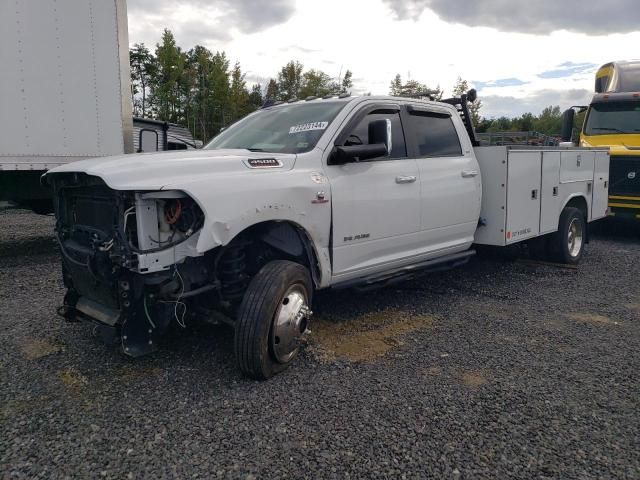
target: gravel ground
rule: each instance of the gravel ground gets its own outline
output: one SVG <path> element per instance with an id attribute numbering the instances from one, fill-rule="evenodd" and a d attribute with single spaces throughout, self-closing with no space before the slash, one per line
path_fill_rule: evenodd
<path id="1" fill-rule="evenodd" d="M 640 227 L 612 223 L 599 228 L 578 270 L 491 257 L 478 257 L 468 266 L 372 293 L 328 292 L 315 298 L 316 333 L 292 369 L 265 383 L 251 382 L 240 376 L 234 365 L 229 329 L 201 324 L 185 330 L 175 329 L 157 354 L 133 361 L 93 339 L 90 325 L 63 323 L 54 313 L 63 296 L 57 252 L 50 234 L 54 220 L 17 211 L 0 213 L 0 478 L 366 478 L 640 478 L 640 281 Z"/>

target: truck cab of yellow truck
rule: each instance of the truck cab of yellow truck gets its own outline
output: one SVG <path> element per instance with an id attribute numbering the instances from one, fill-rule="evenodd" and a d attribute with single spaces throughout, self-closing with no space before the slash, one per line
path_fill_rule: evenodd
<path id="1" fill-rule="evenodd" d="M 589 107 L 576 107 L 587 112 L 581 129 L 579 143 L 580 147 L 608 147 L 610 151 L 610 170 L 609 203 L 610 214 L 620 216 L 632 216 L 640 220 L 640 61 L 620 61 L 605 64 L 596 72 L 595 87 L 595 94 Z M 571 141 L 575 112 L 574 107 L 565 112 L 563 126 L 563 141 Z"/>

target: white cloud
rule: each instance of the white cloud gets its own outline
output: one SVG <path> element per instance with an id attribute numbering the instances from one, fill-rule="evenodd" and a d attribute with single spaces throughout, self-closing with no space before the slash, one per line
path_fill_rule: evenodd
<path id="1" fill-rule="evenodd" d="M 187 50 L 199 42 L 213 50 L 225 50 L 231 59 L 240 61 L 249 78 L 266 79 L 276 75 L 279 68 L 291 59 L 297 59 L 308 68 L 319 68 L 334 77 L 349 67 L 356 78 L 355 91 L 362 93 L 387 94 L 391 79 L 399 72 L 405 80 L 410 77 L 434 87 L 439 85 L 449 92 L 458 76 L 484 84 L 478 91 L 485 104 L 482 114 L 488 117 L 519 114 L 524 107 L 536 114 L 550 101 L 564 108 L 570 104 L 566 91 L 573 90 L 587 93 L 593 90 L 593 71 L 588 69 L 569 71 L 568 76 L 540 75 L 546 72 L 570 68 L 566 63 L 596 65 L 617 59 L 635 57 L 640 39 L 640 31 L 625 34 L 595 35 L 557 31 L 550 34 L 506 33 L 495 28 L 466 26 L 459 23 L 447 23 L 428 8 L 410 19 L 398 20 L 385 0 L 326 0 L 320 4 L 310 0 L 263 2 L 244 0 L 237 4 L 230 1 L 180 0 L 176 2 L 141 0 L 130 0 L 130 39 L 132 43 L 143 41 L 152 47 L 159 39 L 164 27 L 174 30 L 178 44 Z M 602 21 L 596 32 L 601 33 L 603 23 L 615 30 L 617 25 Z M 516 79 L 523 83 L 511 82 L 498 82 L 505 79 Z"/>

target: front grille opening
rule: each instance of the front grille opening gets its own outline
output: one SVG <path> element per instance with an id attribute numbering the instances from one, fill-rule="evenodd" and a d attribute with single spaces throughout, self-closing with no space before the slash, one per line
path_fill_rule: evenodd
<path id="1" fill-rule="evenodd" d="M 609 195 L 617 195 L 640 196 L 640 157 L 628 157 L 612 156 L 610 159 L 610 178 Z"/>

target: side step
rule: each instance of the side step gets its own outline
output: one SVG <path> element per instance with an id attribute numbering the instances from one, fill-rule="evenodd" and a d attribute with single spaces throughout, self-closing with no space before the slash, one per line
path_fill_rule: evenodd
<path id="1" fill-rule="evenodd" d="M 449 255 L 402 267 L 386 272 L 366 277 L 357 278 L 336 284 L 332 288 L 340 289 L 345 288 L 355 288 L 361 291 L 366 291 L 375 289 L 408 280 L 419 274 L 442 271 L 447 270 L 461 266 L 467 263 L 471 257 L 475 255 L 475 250 L 469 250 L 464 252 Z"/>

